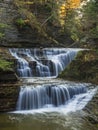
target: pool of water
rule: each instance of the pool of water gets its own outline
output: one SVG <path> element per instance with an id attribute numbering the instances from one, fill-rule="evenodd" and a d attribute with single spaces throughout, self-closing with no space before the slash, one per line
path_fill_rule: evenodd
<path id="1" fill-rule="evenodd" d="M 1 114 L 0 115 L 0 130 L 97 130 L 97 129 L 94 125 L 89 123 L 85 118 L 86 114 L 82 109 L 92 97 L 95 93 L 96 89 L 95 89 L 88 91 L 88 93 L 77 95 L 70 101 L 65 105 L 64 105 L 57 107 L 48 106 L 44 108 L 32 110 L 22 111 L 17 111 Z"/>
<path id="2" fill-rule="evenodd" d="M 1 114 L 0 117 L 0 130 L 97 130 L 97 128 L 92 125 L 88 122 L 86 121 L 85 116 L 85 112 L 81 111 L 78 111 L 73 113 L 73 112 L 66 114 L 59 112 L 47 112 L 41 113 L 25 114 L 21 114 L 11 113 Z"/>

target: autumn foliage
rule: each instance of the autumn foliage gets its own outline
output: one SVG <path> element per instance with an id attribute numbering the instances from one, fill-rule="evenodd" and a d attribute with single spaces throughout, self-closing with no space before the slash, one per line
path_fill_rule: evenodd
<path id="1" fill-rule="evenodd" d="M 70 8 L 75 8 L 79 7 L 80 3 L 81 0 L 68 0 L 67 4 L 68 3 L 66 6 L 68 6 Z"/>
<path id="2" fill-rule="evenodd" d="M 74 9 L 79 7 L 81 0 L 67 0 L 67 1 L 60 5 L 58 13 L 60 18 L 61 24 L 62 26 L 64 23 L 64 21 L 63 20 L 67 14 L 67 11 L 70 9 Z"/>

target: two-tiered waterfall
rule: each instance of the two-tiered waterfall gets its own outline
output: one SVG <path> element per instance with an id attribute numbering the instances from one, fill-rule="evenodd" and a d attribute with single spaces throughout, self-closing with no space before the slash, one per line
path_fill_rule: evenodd
<path id="1" fill-rule="evenodd" d="M 20 89 L 19 98 L 17 104 L 17 110 L 28 110 L 44 108 L 56 108 L 62 106 L 66 106 L 69 102 L 70 101 L 76 97 L 77 97 L 76 95 L 83 95 L 79 97 L 77 99 L 76 105 L 77 104 L 79 104 L 79 99 L 80 101 L 87 97 L 87 91 L 88 93 L 87 86 L 89 85 L 85 84 L 72 83 L 56 80 L 53 79 L 53 78 L 58 76 L 59 73 L 64 70 L 67 65 L 74 59 L 79 49 L 66 49 L 62 48 L 62 49 L 55 48 L 55 49 L 47 48 L 43 49 L 41 48 L 39 49 L 10 49 L 10 53 L 16 58 L 17 62 L 17 70 L 16 70 L 19 77 L 24 78 L 23 81 L 23 87 L 22 85 Z M 83 106 L 82 104 L 82 106 L 81 109 Z"/>

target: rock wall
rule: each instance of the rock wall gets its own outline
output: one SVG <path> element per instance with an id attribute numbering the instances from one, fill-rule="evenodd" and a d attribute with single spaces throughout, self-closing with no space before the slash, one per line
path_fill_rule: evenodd
<path id="1" fill-rule="evenodd" d="M 0 71 L 0 82 L 15 82 L 19 79 L 18 78 L 15 72 L 13 71 Z"/>
<path id="2" fill-rule="evenodd" d="M 16 84 L 0 84 L 0 112 L 7 112 L 12 111 L 16 109 L 17 100 L 19 91 L 19 86 Z"/>
<path id="3" fill-rule="evenodd" d="M 86 116 L 86 120 L 90 122 L 92 124 L 98 128 L 98 89 L 94 97 L 93 98 L 87 105 L 84 109 L 84 111 L 88 114 Z M 98 87 L 98 86 L 97 85 L 97 87 Z"/>
<path id="4" fill-rule="evenodd" d="M 76 59 L 71 62 L 67 68 L 64 68 L 66 69 L 62 72 L 61 73 L 61 74 L 57 77 L 62 78 L 66 80 L 78 81 L 81 82 L 79 81 L 84 82 L 90 82 L 96 84 L 98 84 L 98 56 L 97 52 L 98 54 L 97 50 L 85 50 L 87 51 L 83 51 L 79 52 L 79 53 L 76 58 Z"/>
<path id="5" fill-rule="evenodd" d="M 0 112 L 5 112 L 15 110 L 18 96 L 19 90 L 19 84 L 18 80 L 19 80 L 15 72 L 15 65 L 12 64 L 15 63 L 15 59 L 11 56 L 7 48 L 0 48 L 0 59 L 2 59 L 1 62 L 2 60 L 2 64 L 0 61 Z M 9 67 L 5 64 L 7 63 L 8 65 L 11 61 L 12 65 Z"/>

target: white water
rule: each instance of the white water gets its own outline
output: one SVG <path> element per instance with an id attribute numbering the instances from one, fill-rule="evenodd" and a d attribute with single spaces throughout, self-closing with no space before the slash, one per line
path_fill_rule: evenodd
<path id="1" fill-rule="evenodd" d="M 71 85 L 69 86 L 68 84 L 56 85 L 48 84 L 50 85 L 37 85 L 36 87 L 32 86 L 25 86 L 21 87 L 19 98 L 17 110 L 22 110 L 37 109 L 42 108 L 46 106 L 53 106 L 58 107 L 58 106 L 66 104 L 69 100 L 73 98 L 73 96 L 79 94 L 88 92 L 87 91 L 87 90 L 86 86 L 82 85 L 82 84 L 78 86 L 77 85 L 77 84 L 71 86 Z"/>
<path id="2" fill-rule="evenodd" d="M 80 49 L 62 49 L 64 48 L 59 49 L 57 48 L 53 49 L 49 49 L 45 48 L 47 49 L 10 49 L 10 53 L 17 59 L 17 74 L 21 77 L 47 77 L 56 76 L 54 77 L 58 76 L 59 73 L 74 59 L 76 55 L 79 50 Z"/>
<path id="3" fill-rule="evenodd" d="M 59 80 L 53 80 L 53 78 L 57 76 L 75 57 L 77 53 L 77 52 L 82 49 L 59 49 L 57 48 L 53 49 L 10 49 L 10 53 L 17 59 L 17 72 L 20 77 L 26 77 L 22 80 L 24 85 L 20 88 L 19 98 L 17 104 L 17 111 L 14 113 L 27 113 L 54 112 L 61 112 L 66 113 L 83 109 L 88 102 L 90 101 L 94 94 L 95 94 L 96 90 L 94 89 L 89 90 L 87 89 L 89 85 L 87 84 L 82 83 L 82 84 L 77 83 L 67 82 Z M 36 76 L 40 78 L 33 78 L 31 77 L 36 77 Z M 47 77 L 49 78 L 44 78 Z"/>
<path id="4" fill-rule="evenodd" d="M 75 112 L 79 110 L 82 110 L 92 98 L 95 94 L 97 90 L 98 89 L 93 89 L 91 90 L 90 90 L 86 93 L 81 94 L 77 95 L 76 95 L 64 105 L 61 105 L 57 107 L 55 107 L 52 105 L 47 105 L 42 108 L 38 109 L 26 110 L 18 110 L 13 113 L 29 114 L 44 113 L 48 113 L 55 112 L 59 113 L 66 114 L 70 112 Z"/>

